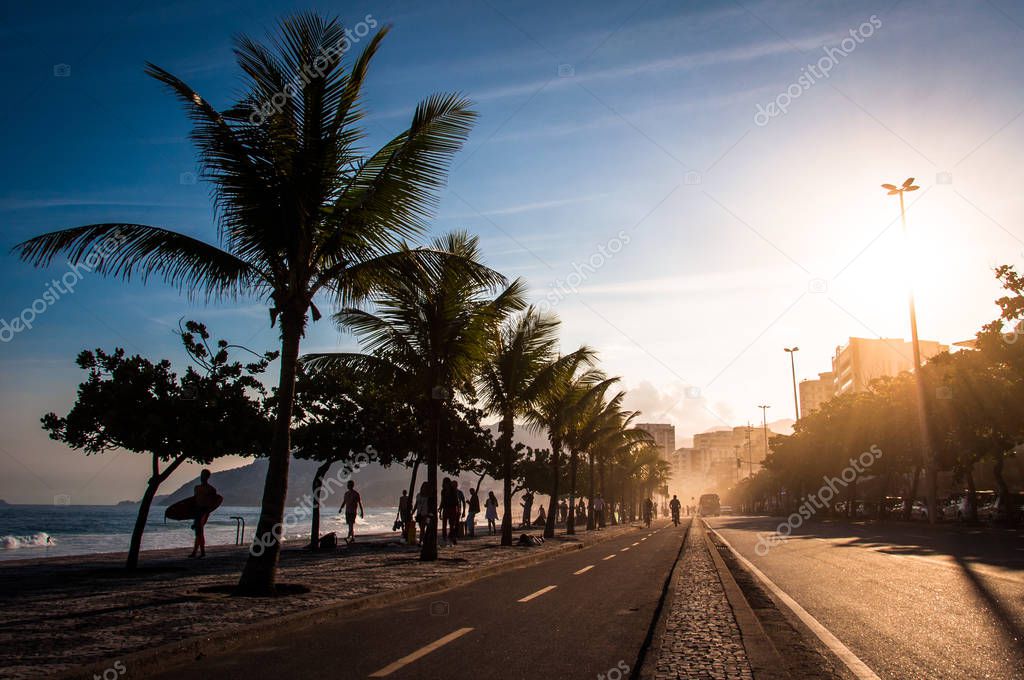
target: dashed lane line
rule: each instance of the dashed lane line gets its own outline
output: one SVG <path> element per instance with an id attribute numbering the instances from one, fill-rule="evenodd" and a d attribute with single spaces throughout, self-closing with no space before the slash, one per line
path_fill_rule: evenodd
<path id="1" fill-rule="evenodd" d="M 431 643 L 369 675 L 369 677 L 374 678 L 386 677 L 398 670 L 412 663 L 426 655 L 451 642 L 475 629 L 468 627 L 457 629 L 457 630 Z"/>
<path id="2" fill-rule="evenodd" d="M 543 588 L 525 597 L 518 600 L 518 602 L 523 603 L 528 602 L 556 588 L 556 585 L 551 585 Z"/>
<path id="3" fill-rule="evenodd" d="M 594 565 L 589 565 L 585 567 L 578 570 L 574 572 L 574 575 L 579 575 L 584 573 L 594 568 Z"/>

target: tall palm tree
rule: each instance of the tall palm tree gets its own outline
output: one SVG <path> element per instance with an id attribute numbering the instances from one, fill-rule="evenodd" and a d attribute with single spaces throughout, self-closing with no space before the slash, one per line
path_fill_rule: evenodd
<path id="1" fill-rule="evenodd" d="M 552 315 L 543 314 L 531 307 L 524 312 L 490 329 L 488 355 L 481 368 L 478 384 L 479 393 L 487 410 L 499 417 L 497 447 L 502 456 L 504 513 L 502 523 L 501 545 L 512 546 L 512 471 L 514 444 L 515 419 L 526 415 L 529 409 L 545 388 L 542 377 L 552 375 L 544 370 L 554 359 L 557 353 L 559 320 Z"/>
<path id="2" fill-rule="evenodd" d="M 264 595 L 273 592 L 279 548 L 275 530 L 283 520 L 297 360 L 307 322 L 321 317 L 313 298 L 323 292 L 345 305 L 358 301 L 371 289 L 378 272 L 391 262 L 398 243 L 423 231 L 452 156 L 460 149 L 475 119 L 468 100 L 454 94 L 433 95 L 417 105 L 410 126 L 370 156 L 362 154 L 361 93 L 368 68 L 389 28 L 378 30 L 347 69 L 339 54 L 348 43 L 342 22 L 312 14 L 300 14 L 282 21 L 277 34 L 264 46 L 245 36 L 236 40 L 235 55 L 245 78 L 243 93 L 232 107 L 220 112 L 182 80 L 150 63 L 146 73 L 165 84 L 187 109 L 205 180 L 212 182 L 220 246 L 160 227 L 118 223 L 95 224 L 48 233 L 15 246 L 22 259 L 44 267 L 61 253 L 74 263 L 95 257 L 97 247 L 113 243 L 99 258 L 93 271 L 122 278 L 158 276 L 191 295 L 222 299 L 250 293 L 269 303 L 271 324 L 280 323 L 281 355 L 277 413 L 256 537 L 265 549 L 251 551 L 239 584 L 239 591 Z M 264 104 L 281 102 L 271 111 Z"/>
<path id="3" fill-rule="evenodd" d="M 595 357 L 594 351 L 582 346 L 576 352 L 557 359 L 544 368 L 540 377 L 544 387 L 526 414 L 526 419 L 534 428 L 546 431 L 551 447 L 552 486 L 544 534 L 545 538 L 553 538 L 557 514 L 560 467 L 563 445 L 571 434 L 571 428 L 578 416 L 578 410 L 586 398 L 588 391 L 605 379 L 604 374 L 592 367 Z"/>
<path id="4" fill-rule="evenodd" d="M 442 448 L 447 402 L 458 395 L 470 395 L 488 350 L 490 330 L 508 316 L 524 308 L 525 284 L 518 278 L 491 299 L 487 295 L 505 280 L 500 275 L 478 264 L 480 257 L 477 239 L 461 231 L 433 241 L 433 251 L 450 255 L 435 266 L 423 266 L 415 261 L 382 282 L 372 298 L 376 308 L 374 312 L 353 308 L 344 309 L 335 317 L 339 325 L 355 333 L 367 354 L 314 354 L 304 358 L 304 364 L 314 370 L 338 364 L 385 366 L 418 397 L 414 406 L 430 426 L 430 445 L 427 458 L 431 509 L 437 507 L 437 471 Z M 421 560 L 437 560 L 436 516 L 432 516 L 422 543 Z"/>
<path id="5" fill-rule="evenodd" d="M 639 417 L 640 411 L 619 411 L 608 416 L 614 419 L 616 426 L 608 435 L 600 440 L 594 448 L 591 458 L 591 484 L 593 488 L 593 468 L 596 461 L 598 469 L 600 491 L 607 504 L 612 504 L 614 494 L 607 492 L 609 488 L 606 484 L 606 469 L 610 463 L 613 468 L 612 472 L 614 475 L 616 461 L 620 460 L 631 451 L 654 444 L 653 438 L 647 431 L 632 427 L 632 422 Z M 591 528 L 592 513 L 588 513 L 588 529 Z M 616 524 L 614 513 L 611 517 Z"/>
<path id="6" fill-rule="evenodd" d="M 567 425 L 566 440 L 570 453 L 570 475 L 569 509 L 566 530 L 568 534 L 575 534 L 576 515 L 575 506 L 577 486 L 577 475 L 579 456 L 582 452 L 590 454 L 592 447 L 614 427 L 607 419 L 606 409 L 613 409 L 618 407 L 625 395 L 622 391 L 610 402 L 605 401 L 604 394 L 615 383 L 619 381 L 618 377 L 600 379 L 603 375 L 596 371 L 593 377 L 597 381 L 589 385 L 585 384 L 578 387 L 581 392 L 580 398 L 573 410 L 573 417 Z M 592 488 L 593 480 L 591 474 L 591 498 L 588 502 L 588 507 L 592 502 Z"/>

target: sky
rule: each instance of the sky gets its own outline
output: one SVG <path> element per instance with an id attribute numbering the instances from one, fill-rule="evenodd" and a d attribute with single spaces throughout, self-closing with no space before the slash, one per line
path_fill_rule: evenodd
<path id="1" fill-rule="evenodd" d="M 1024 9 L 1006 0 L 913 2 L 690 2 L 647 0 L 542 3 L 495 0 L 304 3 L 183 1 L 145 3 L 112 1 L 99 9 L 69 2 L 5 4 L 0 29 L 0 60 L 7 99 L 0 113 L 0 287 L 0 498 L 13 502 L 109 503 L 140 496 L 148 473 L 148 457 L 115 452 L 86 457 L 46 438 L 38 419 L 47 412 L 67 413 L 83 374 L 72 362 L 82 348 L 117 348 L 185 365 L 175 330 L 181 317 L 204 321 L 216 335 L 259 350 L 275 348 L 278 338 L 259 299 L 196 305 L 158 281 L 126 284 L 85 274 L 71 292 L 33 316 L 31 329 L 5 333 L 3 324 L 23 315 L 69 265 L 35 269 L 8 254 L 14 243 L 52 229 L 110 221 L 153 223 L 214 242 L 217 230 L 207 186 L 197 181 L 187 119 L 173 99 L 142 71 L 147 60 L 178 74 L 218 108 L 230 106 L 241 84 L 230 46 L 238 33 L 261 38 L 289 12 L 311 9 L 339 15 L 350 27 L 394 25 L 370 70 L 366 90 L 368 148 L 375 148 L 402 130 L 418 101 L 436 92 L 461 92 L 474 101 L 480 118 L 441 195 L 431 235 L 463 228 L 479 235 L 487 265 L 528 282 L 532 298 L 561 316 L 563 349 L 589 344 L 630 392 L 627 406 L 644 411 L 642 420 L 676 424 L 678 444 L 709 428 L 760 422 L 759 404 L 770 404 L 769 421 L 794 417 L 789 358 L 782 348 L 797 345 L 797 378 L 815 378 L 848 337 L 908 337 L 907 291 L 916 291 L 920 337 L 949 343 L 970 338 L 997 315 L 994 265 L 1019 264 L 1024 254 L 1020 158 L 1024 149 Z M 325 314 L 305 338 L 303 350 L 356 349 L 355 339 L 331 326 Z M 922 190 L 907 196 L 908 239 L 901 234 L 898 201 L 878 186 L 915 177 Z M 170 489 L 197 473 L 185 466 L 167 484 Z"/>

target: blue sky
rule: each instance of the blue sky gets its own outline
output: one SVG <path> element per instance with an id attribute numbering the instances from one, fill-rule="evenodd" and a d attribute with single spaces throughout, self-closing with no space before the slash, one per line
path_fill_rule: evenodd
<path id="1" fill-rule="evenodd" d="M 364 19 L 395 24 L 368 77 L 369 145 L 397 134 L 421 98 L 438 91 L 461 91 L 475 101 L 481 118 L 466 148 L 457 158 L 432 231 L 466 228 L 480 236 L 489 265 L 528 280 L 536 300 L 555 299 L 567 349 L 584 342 L 599 349 L 609 372 L 620 375 L 645 419 L 674 421 L 680 435 L 759 418 L 758 403 L 772 403 L 771 419 L 792 415 L 787 347 L 798 343 L 798 378 L 815 377 L 846 337 L 906 337 L 906 271 L 896 205 L 877 185 L 916 176 L 921 186 L 908 211 L 917 256 L 912 266 L 922 337 L 949 342 L 964 339 L 995 316 L 993 265 L 1019 262 L 1024 251 L 1019 162 L 1023 144 L 1024 11 L 1010 2 L 620 2 L 540 3 L 477 0 L 461 2 L 363 2 L 339 3 L 229 2 L 109 3 L 101 10 L 73 3 L 9 6 L 0 33 L 0 58 L 6 93 L 0 175 L 2 321 L 19 316 L 67 266 L 37 271 L 7 255 L 8 246 L 44 230 L 114 220 L 158 224 L 212 240 L 216 234 L 206 186 L 188 181 L 196 168 L 186 120 L 175 102 L 141 71 L 149 60 L 181 76 L 217 106 L 229 105 L 240 81 L 229 48 L 237 32 L 260 36 L 288 11 L 313 8 L 340 14 L 351 26 Z M 88 459 L 47 440 L 36 424 L 41 413 L 69 408 L 80 376 L 72 358 L 82 348 L 118 346 L 153 357 L 182 358 L 173 331 L 180 316 L 205 320 L 215 333 L 260 349 L 277 345 L 259 300 L 195 306 L 161 283 L 127 285 L 88 276 L 0 350 L 0 499 L 43 503 L 65 493 L 75 502 L 110 502 L 140 495 L 146 472 L 145 459 L 112 453 Z M 305 342 L 308 350 L 355 346 L 353 340 L 320 321 Z M 828 47 L 835 56 L 828 77 L 800 82 Z M 787 112 L 756 122 L 755 114 L 790 90 Z"/>

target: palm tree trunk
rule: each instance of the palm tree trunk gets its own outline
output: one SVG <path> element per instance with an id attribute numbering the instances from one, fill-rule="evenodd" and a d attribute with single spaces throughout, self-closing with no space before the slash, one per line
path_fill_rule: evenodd
<path id="1" fill-rule="evenodd" d="M 514 419 L 511 414 L 507 414 L 503 417 L 500 427 L 499 446 L 502 451 L 503 459 L 503 515 L 501 529 L 501 546 L 509 546 L 513 545 L 512 536 L 512 473 L 513 451 L 512 441 L 514 434 Z"/>
<path id="2" fill-rule="evenodd" d="M 152 474 L 147 483 L 147 487 L 141 500 L 136 520 L 131 537 L 129 550 L 126 562 L 126 570 L 133 570 L 137 568 L 138 564 L 142 538 L 152 503 L 160 484 L 168 478 L 180 465 L 185 460 L 186 456 L 182 455 L 173 460 L 162 473 L 159 469 L 159 458 L 156 454 L 152 454 Z"/>
<path id="3" fill-rule="evenodd" d="M 418 470 L 421 463 L 422 454 L 418 453 L 415 459 L 411 475 L 409 490 L 408 492 L 410 500 L 410 504 L 414 503 L 416 495 L 416 482 Z"/>
<path id="4" fill-rule="evenodd" d="M 557 516 L 557 510 L 559 486 L 559 472 L 560 442 L 552 441 L 552 457 L 551 466 L 553 479 L 548 514 L 546 520 L 545 529 L 543 534 L 545 538 L 553 538 L 555 534 L 555 524 Z"/>
<path id="5" fill-rule="evenodd" d="M 311 520 L 310 541 L 309 548 L 314 551 L 319 550 L 320 526 L 320 509 L 321 503 L 320 494 L 323 484 L 323 480 L 333 463 L 332 459 L 321 464 L 315 472 L 312 484 L 313 503 L 311 511 Z"/>
<path id="6" fill-rule="evenodd" d="M 593 505 L 593 501 L 595 494 L 595 461 L 593 453 L 589 453 L 589 493 L 587 509 L 587 521 L 586 530 L 594 530 L 596 527 Z"/>
<path id="7" fill-rule="evenodd" d="M 288 474 L 290 458 L 290 429 L 294 402 L 299 350 L 305 314 L 305 310 L 292 309 L 283 311 L 281 318 L 282 346 L 277 408 L 259 519 L 250 552 L 236 590 L 240 594 L 267 596 L 274 593 L 277 566 L 280 550 L 280 533 L 283 529 L 284 509 L 287 496 Z"/>
<path id="8" fill-rule="evenodd" d="M 569 505 L 566 533 L 574 536 L 576 519 L 575 504 L 578 454 L 574 449 L 570 451 L 570 482 Z"/>
<path id="9" fill-rule="evenodd" d="M 428 473 L 427 477 L 430 513 L 428 517 L 427 529 L 423 537 L 420 559 L 422 561 L 436 561 L 438 557 L 437 535 L 438 505 L 437 475 L 441 442 L 441 420 L 442 406 L 440 400 L 435 399 L 431 404 L 432 414 L 431 422 L 433 443 L 428 455 Z"/>
<path id="10" fill-rule="evenodd" d="M 966 477 L 966 481 L 968 488 L 968 498 L 967 509 L 968 513 L 965 519 L 972 523 L 977 523 L 978 519 L 977 494 L 976 485 L 973 474 L 973 465 L 967 469 Z"/>
<path id="11" fill-rule="evenodd" d="M 1008 520 L 1010 516 L 1009 511 L 1011 498 L 1009 488 L 1004 476 L 1003 472 L 1005 460 L 1005 454 L 1002 452 L 997 453 L 993 467 L 993 471 L 999 496 L 998 515 L 997 520 Z"/>

